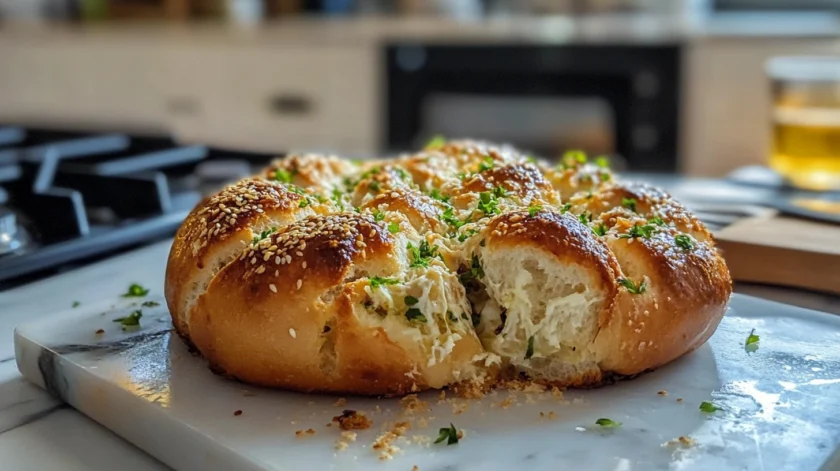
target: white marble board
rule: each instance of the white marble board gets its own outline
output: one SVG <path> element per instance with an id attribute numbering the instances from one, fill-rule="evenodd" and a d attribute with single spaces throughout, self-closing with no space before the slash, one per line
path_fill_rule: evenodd
<path id="1" fill-rule="evenodd" d="M 163 300 L 152 296 L 136 301 L 116 297 L 15 329 L 15 346 L 19 370 L 27 378 L 177 470 L 387 469 L 412 470 L 500 470 L 523 466 L 533 469 L 655 470 L 818 470 L 840 444 L 840 317 L 736 295 L 723 322 L 709 344 L 666 367 L 640 377 L 595 390 L 566 392 L 562 400 L 551 394 L 531 394 L 499 392 L 479 400 L 440 399 L 438 392 L 422 394 L 431 411 L 410 416 L 411 430 L 395 444 L 402 450 L 383 462 L 371 446 L 377 435 L 397 421 L 407 419 L 398 399 L 348 398 L 345 405 L 334 405 L 338 397 L 298 394 L 257 388 L 216 377 L 173 334 Z M 340 431 L 325 425 L 344 408 L 365 411 L 375 424 L 341 452 L 334 448 Z M 467 435 L 455 446 L 417 444 L 425 437 L 436 438 L 439 428 L 452 422 Z M 124 316 L 149 299 L 162 305 L 144 308 L 140 331 L 124 332 L 111 320 Z M 759 350 L 747 353 L 743 341 L 753 327 L 761 337 Z M 618 428 L 606 431 L 593 423 L 603 417 L 624 423 Z M 702 401 L 712 401 L 724 410 L 708 415 L 697 408 Z M 662 445 L 682 435 L 694 439 L 694 446 Z M 294 432 L 311 428 L 317 433 L 298 438 Z"/>

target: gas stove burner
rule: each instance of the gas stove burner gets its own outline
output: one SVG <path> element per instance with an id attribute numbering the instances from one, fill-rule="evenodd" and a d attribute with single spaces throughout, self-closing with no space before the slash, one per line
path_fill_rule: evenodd
<path id="1" fill-rule="evenodd" d="M 17 219 L 15 214 L 6 208 L 0 208 L 0 256 L 13 253 L 24 246 L 26 240 L 25 233 L 20 230 L 17 225 Z"/>
<path id="2" fill-rule="evenodd" d="M 225 183 L 255 173 L 276 155 L 234 151 L 197 145 L 180 145 L 168 137 L 68 131 L 0 126 L 0 289 L 22 282 L 38 273 L 65 267 L 91 257 L 106 254 L 173 235 L 183 218 L 202 197 Z"/>

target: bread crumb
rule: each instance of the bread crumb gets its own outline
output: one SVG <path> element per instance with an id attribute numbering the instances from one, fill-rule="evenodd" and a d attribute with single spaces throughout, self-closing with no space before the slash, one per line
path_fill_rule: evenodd
<path id="1" fill-rule="evenodd" d="M 426 418 L 425 418 L 422 417 L 417 420 L 417 424 L 419 428 L 424 428 L 428 427 L 428 423 Z"/>
<path id="2" fill-rule="evenodd" d="M 292 420 L 291 419 L 290 424 L 295 425 L 299 422 L 296 420 Z"/>
<path id="3" fill-rule="evenodd" d="M 315 435 L 316 431 L 315 430 L 310 428 L 311 429 L 303 430 L 297 430 L 295 433 L 296 436 L 299 437 Z"/>
<path id="4" fill-rule="evenodd" d="M 420 471 L 420 468 L 416 465 L 413 466 L 411 471 Z"/>
<path id="5" fill-rule="evenodd" d="M 338 451 L 343 451 L 347 449 L 348 448 L 348 444 L 345 442 L 338 440 L 335 444 L 335 449 Z"/>
<path id="6" fill-rule="evenodd" d="M 377 404 L 375 407 L 375 411 L 376 413 L 380 413 L 382 412 L 381 407 Z"/>
<path id="7" fill-rule="evenodd" d="M 441 390 L 439 396 L 439 400 L 444 400 L 446 397 L 446 392 L 445 390 Z"/>
<path id="8" fill-rule="evenodd" d="M 411 440 L 415 443 L 415 444 L 423 446 L 429 446 L 432 442 L 431 437 L 430 437 L 426 435 L 414 435 Z"/>
<path id="9" fill-rule="evenodd" d="M 683 398 L 682 397 L 678 397 L 676 400 L 676 402 L 680 403 L 683 402 Z"/>
<path id="10" fill-rule="evenodd" d="M 345 405 L 347 401 L 346 398 L 345 398 L 341 397 L 343 398 L 338 398 L 333 404 L 333 406 L 337 407 L 341 407 Z"/>
<path id="11" fill-rule="evenodd" d="M 667 390 L 661 390 L 657 392 L 657 394 L 664 397 L 664 396 L 668 396 L 668 394 Z"/>
<path id="12" fill-rule="evenodd" d="M 552 387 L 551 392 L 553 397 L 557 399 L 563 399 L 564 395 L 562 390 L 555 386 L 556 387 Z"/>
<path id="13" fill-rule="evenodd" d="M 248 397 L 253 397 L 257 395 L 251 391 L 248 390 L 244 390 L 243 392 L 243 396 Z"/>
<path id="14" fill-rule="evenodd" d="M 413 414 L 417 412 L 423 412 L 428 411 L 428 404 L 424 401 L 418 398 L 417 394 L 410 394 L 400 399 L 400 403 L 405 414 L 409 415 Z"/>
<path id="15" fill-rule="evenodd" d="M 102 328 L 98 329 L 95 333 L 96 335 L 100 335 L 105 333 L 104 329 L 100 329 Z"/>
<path id="16" fill-rule="evenodd" d="M 401 451 L 398 447 L 392 444 L 399 438 L 404 435 L 406 431 L 410 429 L 410 424 L 407 422 L 397 422 L 391 430 L 384 433 L 377 437 L 372 446 L 372 450 L 380 451 L 379 458 L 381 460 L 388 460 L 393 459 L 393 455 Z"/>
<path id="17" fill-rule="evenodd" d="M 547 418 L 550 420 L 552 420 L 556 418 L 557 417 L 555 412 L 554 411 L 550 411 L 547 413 L 540 412 L 540 417 L 543 418 Z"/>
<path id="18" fill-rule="evenodd" d="M 516 402 L 516 398 L 512 395 L 499 402 L 498 406 L 504 409 L 507 409 L 508 407 Z"/>
<path id="19" fill-rule="evenodd" d="M 238 416 L 242 415 L 243 411 L 241 410 L 235 410 L 233 414 L 234 416 Z"/>
<path id="20" fill-rule="evenodd" d="M 342 430 L 362 430 L 370 428 L 372 426 L 373 422 L 362 413 L 360 413 L 354 410 L 344 410 L 342 414 L 333 418 L 333 422 L 337 422 Z"/>
<path id="21" fill-rule="evenodd" d="M 679 445 L 686 448 L 694 446 L 696 442 L 693 438 L 686 436 L 681 436 L 676 438 L 662 444 L 663 447 Z"/>
<path id="22" fill-rule="evenodd" d="M 289 333 L 292 338 L 296 338 L 296 332 L 294 328 L 290 328 L 289 331 Z"/>
<path id="23" fill-rule="evenodd" d="M 464 401 L 460 402 L 458 402 L 452 403 L 452 411 L 455 415 L 459 415 L 466 411 L 467 410 L 469 406 L 468 402 Z"/>

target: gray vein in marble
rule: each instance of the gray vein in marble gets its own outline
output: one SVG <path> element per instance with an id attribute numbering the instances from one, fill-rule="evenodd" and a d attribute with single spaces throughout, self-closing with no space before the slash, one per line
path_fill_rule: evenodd
<path id="1" fill-rule="evenodd" d="M 12 356 L 11 357 L 0 359 L 0 364 L 9 362 L 15 360 L 15 358 L 16 357 Z"/>
<path id="2" fill-rule="evenodd" d="M 16 422 L 9 424 L 0 423 L 0 435 L 14 429 L 27 425 L 44 418 L 61 409 L 69 408 L 70 406 L 63 403 L 58 403 L 47 409 L 21 416 Z M 28 401 L 8 407 L 13 408 L 28 403 Z M 0 413 L 5 413 L 6 409 L 0 409 Z"/>

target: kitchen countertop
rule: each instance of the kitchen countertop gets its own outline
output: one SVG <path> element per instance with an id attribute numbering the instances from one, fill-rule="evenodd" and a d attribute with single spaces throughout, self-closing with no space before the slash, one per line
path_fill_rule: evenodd
<path id="1" fill-rule="evenodd" d="M 141 263 L 151 258 L 164 260 L 169 248 L 169 240 L 120 256 L 118 264 L 92 265 L 74 271 L 72 276 L 53 277 L 5 292 L 0 293 L 0 395 L 0 454 L 3 458 L 3 471 L 32 470 L 44 471 L 57 470 L 112 470 L 116 462 L 125 471 L 164 470 L 166 466 L 85 416 L 52 398 L 44 391 L 26 382 L 19 374 L 14 359 L 13 332 L 15 326 L 67 309 L 75 300 L 84 303 L 93 302 L 113 293 L 121 293 L 135 278 L 156 279 L 153 272 L 163 268 L 154 263 Z M 790 290 L 770 289 L 752 286 L 738 286 L 737 291 L 840 314 L 840 298 Z M 161 293 L 163 286 L 148 286 L 153 291 Z"/>

